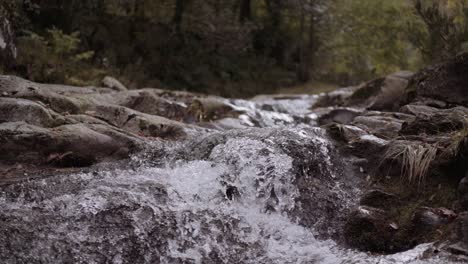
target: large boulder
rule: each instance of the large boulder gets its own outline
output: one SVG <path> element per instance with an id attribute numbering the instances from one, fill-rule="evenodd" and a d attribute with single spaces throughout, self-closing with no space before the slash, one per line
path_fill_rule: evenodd
<path id="1" fill-rule="evenodd" d="M 52 127 L 64 124 L 66 123 L 66 119 L 62 116 L 47 108 L 43 105 L 39 103 L 32 101 L 24 99 L 14 98 L 4 98 L 0 97 L 0 122 L 16 122 L 23 121 L 33 125 L 36 125 L 44 127 Z"/>
<path id="2" fill-rule="evenodd" d="M 32 263 L 36 262 L 55 263 L 93 262 L 104 263 L 108 262 L 125 263 L 160 263 L 162 257 L 170 251 L 169 237 L 175 237 L 178 231 L 176 215 L 165 208 L 167 201 L 167 191 L 163 186 L 154 181 L 131 182 L 134 193 L 122 191 L 131 183 L 111 180 L 108 184 L 99 186 L 90 180 L 97 178 L 102 179 L 101 175 L 88 175 L 81 178 L 75 176 L 46 178 L 47 184 L 41 184 L 36 181 L 25 182 L 23 188 L 25 193 L 21 208 L 3 207 L 0 218 L 0 257 L 3 263 Z M 15 194 L 14 185 L 5 187 L 2 191 Z M 31 204 L 35 204 L 39 210 L 29 210 Z M 182 263 L 175 260 L 167 263 Z M 150 198 L 157 202 L 149 203 Z M 55 204 L 59 199 L 61 206 Z"/>
<path id="3" fill-rule="evenodd" d="M 464 53 L 444 63 L 426 68 L 420 72 L 414 77 L 409 86 L 406 93 L 407 98 L 406 101 L 407 102 L 429 98 L 443 101 L 447 103 L 458 105 L 468 106 L 468 53 Z"/>
<path id="4" fill-rule="evenodd" d="M 413 120 L 412 116 L 401 114 L 386 113 L 378 112 L 370 112 L 360 116 L 355 117 L 352 124 L 362 129 L 375 136 L 387 139 L 392 139 L 397 137 L 406 119 L 408 121 Z"/>
<path id="5" fill-rule="evenodd" d="M 0 76 L 0 145 L 3 151 L 0 155 L 2 164 L 36 164 L 40 166 L 67 167 L 76 167 L 87 166 L 103 161 L 127 158 L 132 153 L 143 148 L 143 141 L 176 138 L 185 135 L 185 124 L 162 117 L 151 111 L 155 102 L 166 102 L 166 99 L 160 99 L 156 96 L 157 90 L 153 93 L 145 90 L 141 91 L 126 91 L 118 92 L 107 88 L 79 87 L 60 85 L 40 84 L 12 76 Z M 141 112 L 128 107 L 139 109 L 148 113 Z M 159 106 L 164 108 L 169 102 Z M 153 99 L 146 102 L 147 97 Z"/>
<path id="6" fill-rule="evenodd" d="M 248 181 L 256 181 L 256 198 L 264 201 L 264 211 L 286 212 L 302 225 L 316 230 L 320 237 L 342 239 L 342 230 L 348 211 L 356 202 L 357 188 L 362 182 L 358 174 L 351 171 L 351 165 L 340 157 L 337 152 L 328 140 L 322 129 L 305 128 L 301 129 L 277 128 L 251 128 L 239 130 L 232 130 L 221 133 L 211 134 L 193 142 L 181 151 L 184 158 L 192 160 L 210 160 L 218 164 L 227 163 L 232 169 L 224 180 L 232 186 L 241 186 L 239 182 Z M 238 188 L 235 192 L 242 196 L 253 195 L 242 188 Z M 255 169 L 250 168 L 255 164 Z"/>
<path id="7" fill-rule="evenodd" d="M 403 72 L 399 72 L 362 84 L 356 90 L 347 100 L 346 105 L 349 106 L 357 106 L 373 110 L 380 110 L 393 111 L 398 110 L 402 96 L 403 96 L 410 80 L 414 73 L 404 71 Z"/>
<path id="8" fill-rule="evenodd" d="M 146 92 L 129 91 L 117 92 L 109 89 L 90 87 L 80 87 L 56 85 L 42 84 L 32 82 L 13 76 L 0 76 L 0 91 L 5 96 L 11 97 L 3 99 L 5 107 L 25 109 L 18 114 L 23 113 L 22 118 L 26 118 L 25 113 L 27 109 L 24 102 L 30 102 L 30 109 L 33 105 L 35 110 L 29 114 L 32 115 L 38 111 L 46 111 L 40 105 L 49 108 L 51 113 L 54 112 L 65 116 L 70 115 L 87 115 L 102 120 L 112 126 L 117 127 L 142 136 L 157 137 L 173 137 L 184 135 L 183 128 L 183 124 L 157 115 L 149 106 L 153 105 L 158 100 L 153 97 L 152 103 L 140 103 L 148 97 Z M 33 118 L 27 118 L 33 123 L 37 123 L 45 117 L 37 118 L 39 113 Z M 149 113 L 147 114 L 126 107 L 127 105 Z M 12 120 L 16 115 L 5 114 L 9 116 L 10 121 L 22 121 L 20 120 Z M 11 103 L 8 106 L 6 100 Z M 46 123 L 41 125 L 49 126 Z"/>
<path id="9" fill-rule="evenodd" d="M 126 158 L 131 152 L 142 148 L 142 141 L 135 137 L 114 129 L 108 126 L 102 126 L 98 127 L 91 125 L 77 124 L 65 125 L 52 128 L 44 128 L 22 122 L 8 122 L 0 124 L 0 143 L 2 150 L 0 157 L 3 161 L 22 162 L 35 162 L 41 164 L 52 162 L 59 166 L 72 167 L 88 166 L 100 161 L 109 160 L 117 158 Z M 66 158 L 67 162 L 61 162 Z"/>

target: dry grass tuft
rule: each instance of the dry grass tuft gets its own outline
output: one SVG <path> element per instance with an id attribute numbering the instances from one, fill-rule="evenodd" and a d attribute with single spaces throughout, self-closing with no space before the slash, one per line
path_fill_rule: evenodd
<path id="1" fill-rule="evenodd" d="M 434 145 L 422 143 L 415 143 L 407 142 L 407 144 L 396 143 L 389 146 L 384 156 L 384 160 L 400 160 L 401 162 L 402 177 L 405 177 L 410 184 L 417 184 L 419 188 L 424 183 L 432 162 L 435 160 L 438 148 L 437 145 Z"/>

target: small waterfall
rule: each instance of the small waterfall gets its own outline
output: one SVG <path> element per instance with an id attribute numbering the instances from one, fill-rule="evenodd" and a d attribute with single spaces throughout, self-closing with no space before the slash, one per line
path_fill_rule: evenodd
<path id="1" fill-rule="evenodd" d="M 236 101 L 236 106 L 250 109 L 243 119 L 265 128 L 252 128 L 208 133 L 202 137 L 173 145 L 153 146 L 148 153 L 136 156 L 125 169 L 105 169 L 95 168 L 87 172 L 43 179 L 8 186 L 0 188 L 0 258 L 3 263 L 239 263 L 419 263 L 441 263 L 438 259 L 419 260 L 430 245 L 422 245 L 410 251 L 388 256 L 375 256 L 346 249 L 330 239 L 319 239 L 318 234 L 326 235 L 333 232 L 335 220 L 329 218 L 330 215 L 339 215 L 355 204 L 358 192 L 354 182 L 346 180 L 339 169 L 346 164 L 332 158 L 333 148 L 322 129 L 296 122 L 295 116 L 313 114 L 306 111 L 313 98 L 298 100 L 300 107 L 284 108 L 281 103 L 268 110 L 258 109 L 267 103 L 245 105 L 247 101 Z M 272 115 L 281 108 L 285 111 L 280 115 Z M 151 162 L 154 156 L 160 157 L 158 161 Z"/>

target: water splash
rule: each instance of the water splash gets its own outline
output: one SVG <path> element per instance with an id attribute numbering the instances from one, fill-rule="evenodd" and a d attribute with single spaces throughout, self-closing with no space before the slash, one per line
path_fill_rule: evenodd
<path id="1" fill-rule="evenodd" d="M 332 203 L 333 215 L 337 215 L 354 205 L 357 197 L 353 181 L 345 182 L 339 168 L 342 164 L 332 159 L 334 149 L 321 129 L 299 124 L 285 126 L 294 116 L 307 114 L 310 98 L 306 98 L 295 110 L 288 108 L 289 103 L 277 104 L 272 111 L 258 110 L 259 105 L 243 106 L 252 109 L 246 114 L 253 121 L 275 128 L 258 128 L 209 133 L 200 138 L 171 145 L 159 143 L 149 146 L 152 151 L 134 157 L 125 169 L 107 169 L 37 180 L 0 188 L 0 258 L 3 263 L 262 263 L 378 263 L 382 264 L 405 263 L 441 263 L 440 258 L 426 259 L 422 255 L 432 245 L 421 245 L 410 251 L 388 256 L 376 256 L 346 249 L 331 240 L 317 238 L 320 226 L 335 227 L 327 214 Z M 282 106 L 286 116 L 270 116 L 264 112 L 278 112 Z M 305 216 L 312 224 L 303 224 Z M 285 121 L 278 127 L 278 119 Z"/>

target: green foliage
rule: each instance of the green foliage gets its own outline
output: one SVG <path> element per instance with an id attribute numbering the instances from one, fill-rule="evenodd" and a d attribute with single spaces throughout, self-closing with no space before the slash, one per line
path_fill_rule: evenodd
<path id="1" fill-rule="evenodd" d="M 468 40 L 468 0 L 412 0 L 414 5 L 414 10 L 419 19 L 417 24 L 410 24 L 410 27 L 414 34 L 411 40 L 420 50 L 424 56 L 426 63 L 434 63 L 448 58 L 455 55 L 464 49 L 464 45 Z"/>
<path id="2" fill-rule="evenodd" d="M 415 70 L 421 65 L 417 51 L 408 40 L 408 24 L 415 19 L 411 11 L 411 7 L 407 5 L 405 1 L 397 0 L 356 0 L 350 1 L 338 0 L 332 11 L 334 15 L 331 20 L 330 35 L 326 44 L 321 51 L 325 56 L 328 63 L 324 72 L 329 75 L 335 76 L 346 81 L 357 82 L 403 69 Z"/>
<path id="3" fill-rule="evenodd" d="M 280 86 L 299 86 L 312 78 L 347 85 L 354 84 L 400 70 L 417 70 L 425 63 L 431 63 L 453 55 L 468 46 L 468 0 L 225 0 L 221 1 L 189 0 L 137 0 L 117 1 L 111 0 L 27 1 L 14 0 L 0 2 L 0 15 L 7 14 L 15 26 L 18 38 L 20 74 L 37 81 L 95 84 L 103 73 L 102 69 L 129 83 L 130 87 L 155 86 L 220 94 L 226 96 L 247 96 L 275 91 Z"/>
<path id="4" fill-rule="evenodd" d="M 86 79 L 92 79 L 92 74 L 103 75 L 100 71 L 89 66 L 90 59 L 94 56 L 94 51 L 80 51 L 80 42 L 79 33 L 66 34 L 55 28 L 46 30 L 44 36 L 30 31 L 26 31 L 24 36 L 18 39 L 18 45 L 20 52 L 18 58 L 18 65 L 24 67 L 28 78 L 32 80 L 44 82 L 56 82 L 72 84 L 86 84 Z"/>

